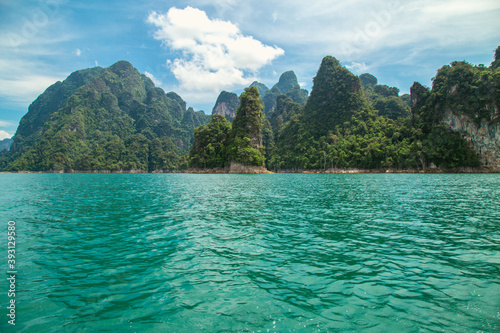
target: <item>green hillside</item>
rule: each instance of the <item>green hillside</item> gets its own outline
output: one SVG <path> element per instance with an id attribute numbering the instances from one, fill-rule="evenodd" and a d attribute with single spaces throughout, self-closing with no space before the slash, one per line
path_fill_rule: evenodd
<path id="1" fill-rule="evenodd" d="M 129 62 L 121 61 L 105 69 L 98 68 L 81 71 L 72 74 L 64 82 L 53 85 L 31 105 L 28 112 L 23 118 L 14 138 L 14 150 L 6 169 L 10 171 L 23 170 L 39 171 L 64 170 L 90 171 L 95 170 L 144 170 L 173 169 L 179 167 L 182 162 L 180 157 L 188 152 L 193 142 L 193 129 L 208 122 L 209 117 L 202 112 L 194 112 L 191 108 L 187 109 L 184 101 L 175 93 L 166 94 L 162 89 L 156 88 L 150 79 L 139 73 Z"/>

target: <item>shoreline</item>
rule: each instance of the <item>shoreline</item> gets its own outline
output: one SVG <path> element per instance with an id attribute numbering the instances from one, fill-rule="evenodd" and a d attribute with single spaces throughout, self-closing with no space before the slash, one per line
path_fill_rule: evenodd
<path id="1" fill-rule="evenodd" d="M 424 174 L 489 174 L 500 173 L 500 167 L 464 167 L 447 169 L 443 168 L 409 169 L 369 169 L 347 168 L 341 168 L 321 170 L 316 170 L 290 169 L 270 171 L 262 167 L 247 167 L 243 166 L 236 169 L 232 169 L 228 167 L 224 168 L 208 168 L 206 169 L 194 168 L 171 170 L 155 170 L 151 171 L 143 170 L 93 170 L 89 171 L 67 170 L 31 171 L 26 170 L 20 171 L 0 171 L 0 173 L 77 173 L 82 174 L 86 173 L 121 174 L 136 174 L 159 173 L 176 173 L 199 174 L 282 174 L 286 173 L 321 174 L 390 174 L 413 174 L 417 173 Z"/>

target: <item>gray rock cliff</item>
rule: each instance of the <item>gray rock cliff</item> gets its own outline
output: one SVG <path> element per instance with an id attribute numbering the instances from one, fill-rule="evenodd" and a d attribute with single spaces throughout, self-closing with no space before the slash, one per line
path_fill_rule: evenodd
<path id="1" fill-rule="evenodd" d="M 452 112 L 451 110 L 447 110 L 444 115 L 442 122 L 448 126 L 454 131 L 459 133 L 471 144 L 473 148 L 479 155 L 483 166 L 500 170 L 500 122 L 489 122 L 483 119 L 479 124 L 471 119 L 469 116 Z M 498 110 L 495 111 L 498 115 Z"/>
<path id="2" fill-rule="evenodd" d="M 239 105 L 239 102 L 237 94 L 230 92 L 222 91 L 219 96 L 212 111 L 212 115 L 217 114 L 224 116 L 227 120 L 231 122 L 235 117 L 235 113 Z"/>

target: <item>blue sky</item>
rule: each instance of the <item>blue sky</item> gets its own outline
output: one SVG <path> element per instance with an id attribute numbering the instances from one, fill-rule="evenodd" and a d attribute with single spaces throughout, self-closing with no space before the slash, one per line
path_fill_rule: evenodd
<path id="1" fill-rule="evenodd" d="M 414 81 L 430 86 L 437 69 L 455 60 L 465 60 L 474 64 L 491 64 L 494 49 L 500 44 L 500 0 L 421 0 L 399 1 L 364 0 L 342 1 L 333 0 L 303 1 L 290 0 L 242 1 L 238 0 L 148 1 L 112 0 L 105 1 L 35 0 L 0 0 L 0 139 L 12 136 L 22 116 L 27 112 L 29 104 L 51 84 L 66 77 L 75 70 L 97 66 L 107 67 L 120 60 L 129 60 L 140 72 L 150 76 L 162 89 L 179 93 L 190 107 L 210 113 L 220 90 L 239 91 L 256 79 L 272 87 L 283 71 L 294 70 L 304 88 L 309 90 L 322 58 L 327 55 L 335 56 L 357 75 L 366 72 L 374 74 L 380 83 L 398 87 L 402 93 L 407 92 Z"/>

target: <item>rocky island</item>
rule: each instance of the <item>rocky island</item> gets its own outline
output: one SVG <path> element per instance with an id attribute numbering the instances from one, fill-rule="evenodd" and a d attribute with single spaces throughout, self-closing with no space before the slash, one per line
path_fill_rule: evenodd
<path id="1" fill-rule="evenodd" d="M 238 97 L 235 93 L 222 91 L 210 115 L 187 107 L 186 102 L 175 92 L 165 92 L 125 60 L 106 68 L 96 67 L 75 72 L 63 81 L 54 83 L 30 105 L 13 138 L 5 142 L 0 157 L 0 170 L 11 172 L 221 172 L 244 173 L 291 172 L 500 172 L 500 115 L 498 102 L 500 97 L 500 48 L 496 49 L 491 66 L 477 65 L 456 61 L 439 69 L 430 89 L 415 81 L 408 94 L 399 95 L 399 88 L 379 84 L 377 78 L 367 73 L 357 76 L 344 67 L 333 56 L 326 56 L 319 67 L 311 93 L 301 88 L 293 71 L 285 72 L 271 89 L 256 81 Z"/>

